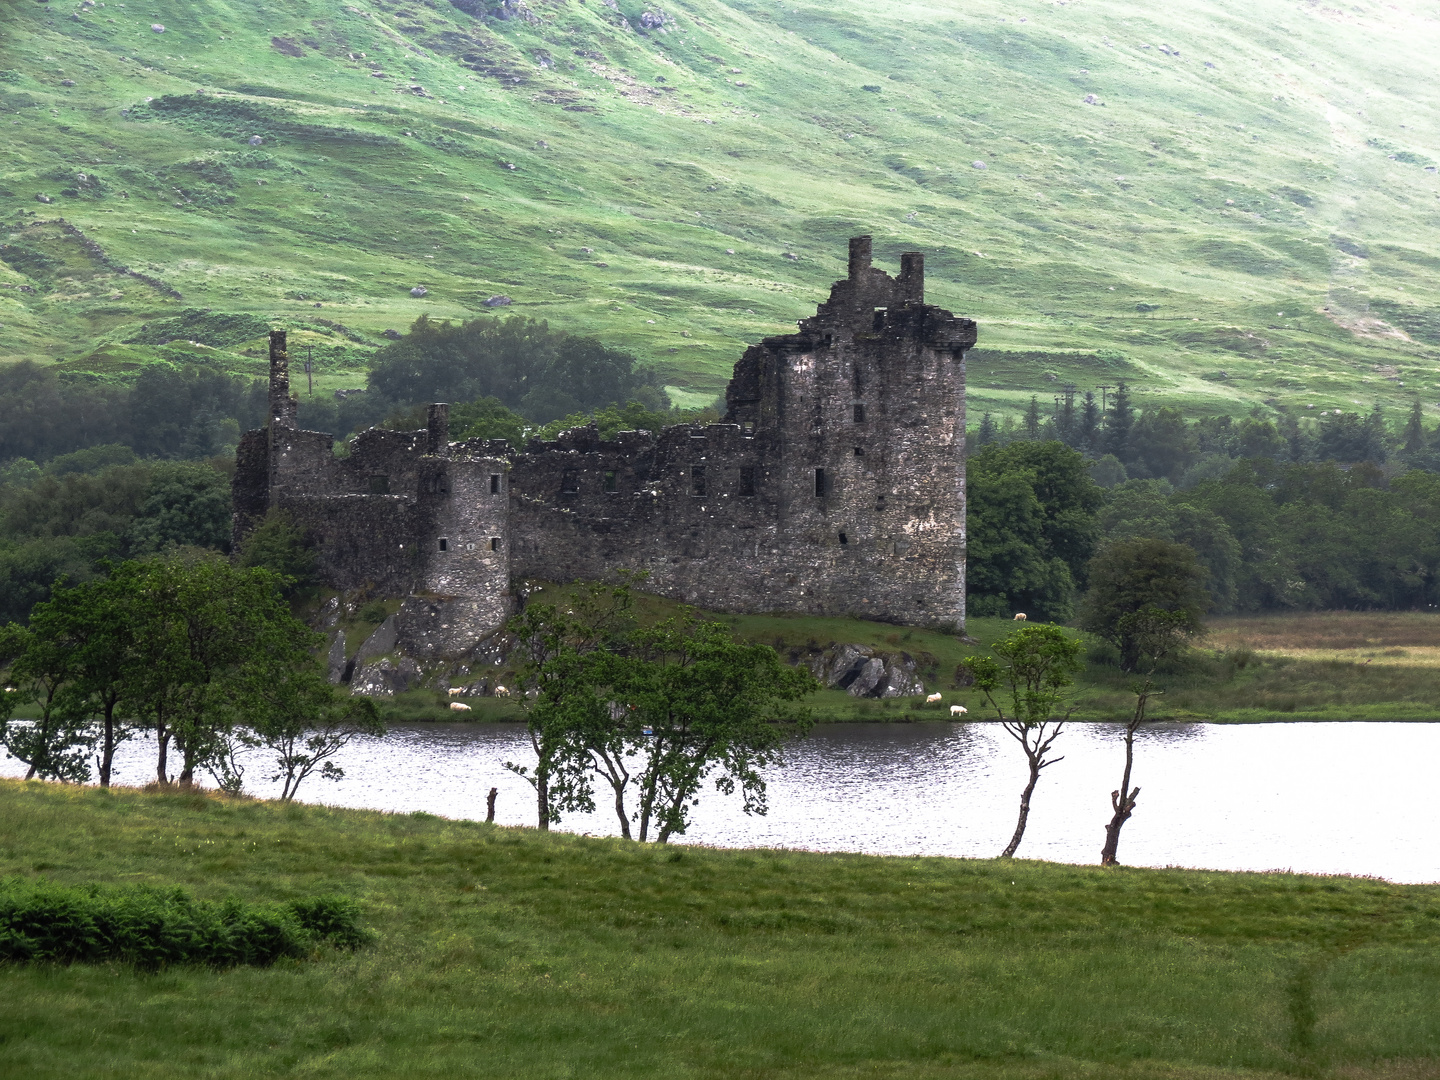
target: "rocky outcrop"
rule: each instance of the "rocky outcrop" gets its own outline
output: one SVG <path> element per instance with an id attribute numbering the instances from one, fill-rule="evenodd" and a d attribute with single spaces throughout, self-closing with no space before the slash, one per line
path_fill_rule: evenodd
<path id="1" fill-rule="evenodd" d="M 337 685 L 343 681 L 347 665 L 346 643 L 344 631 L 337 629 L 333 634 L 328 651 L 327 657 L 328 679 L 330 683 Z"/>
<path id="2" fill-rule="evenodd" d="M 383 657 L 372 663 L 357 666 L 351 681 L 351 687 L 354 694 L 371 697 L 390 697 L 414 688 L 419 685 L 423 673 L 415 661 L 407 657 L 394 658 Z"/>
<path id="3" fill-rule="evenodd" d="M 808 666 L 817 679 L 827 687 L 844 689 L 852 696 L 859 698 L 893 698 L 925 694 L 925 686 L 918 674 L 916 660 L 907 653 L 884 654 L 864 645 L 844 644 L 818 654 L 809 661 Z"/>

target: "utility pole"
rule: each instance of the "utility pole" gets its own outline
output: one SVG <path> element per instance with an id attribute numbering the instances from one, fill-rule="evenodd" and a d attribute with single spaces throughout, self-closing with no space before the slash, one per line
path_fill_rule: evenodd
<path id="1" fill-rule="evenodd" d="M 307 357 L 304 365 L 304 369 L 307 376 L 308 394 L 313 397 L 313 376 L 312 374 L 313 346 L 307 344 Z"/>
<path id="2" fill-rule="evenodd" d="M 1107 410 L 1107 394 L 1108 390 L 1114 388 L 1113 385 L 1102 385 L 1098 387 L 1102 392 L 1102 414 Z"/>

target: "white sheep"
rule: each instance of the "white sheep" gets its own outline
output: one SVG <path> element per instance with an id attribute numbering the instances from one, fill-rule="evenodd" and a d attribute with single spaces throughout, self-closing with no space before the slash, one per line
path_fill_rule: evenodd
<path id="1" fill-rule="evenodd" d="M 1027 617 L 1026 613 L 1021 612 L 1014 615 L 1014 621 L 1026 621 Z"/>
<path id="2" fill-rule="evenodd" d="M 940 693 L 934 693 L 926 696 L 926 704 L 941 703 L 943 695 Z"/>
<path id="3" fill-rule="evenodd" d="M 464 692 L 464 687 L 451 687 L 448 691 L 449 696 L 454 697 L 462 695 Z"/>
<path id="4" fill-rule="evenodd" d="M 508 688 L 502 685 L 498 685 L 494 688 L 493 695 L 499 697 L 509 697 L 511 692 Z"/>
<path id="5" fill-rule="evenodd" d="M 966 715 L 968 710 L 964 706 L 958 705 L 952 705 L 950 708 L 950 715 L 953 717 L 957 717 Z"/>
<path id="6" fill-rule="evenodd" d="M 452 711 L 458 712 L 471 711 L 471 706 L 460 702 L 451 702 L 448 708 Z"/>

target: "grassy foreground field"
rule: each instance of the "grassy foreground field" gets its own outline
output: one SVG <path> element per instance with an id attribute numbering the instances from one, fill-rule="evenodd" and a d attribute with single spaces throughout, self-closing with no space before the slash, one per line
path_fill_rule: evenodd
<path id="1" fill-rule="evenodd" d="M 75 882 L 183 884 L 199 896 L 275 900 L 335 891 L 357 898 L 380 941 L 371 949 L 260 969 L 176 969 L 146 975 L 119 966 L 0 967 L 0 1076 L 7 1077 L 956 1077 L 997 1080 L 1083 1077 L 1182 1080 L 1295 1076 L 1411 1080 L 1440 1076 L 1440 887 L 1286 875 L 1092 869 L 1045 864 L 656 847 L 413 816 L 0 781 L 0 872 Z"/>

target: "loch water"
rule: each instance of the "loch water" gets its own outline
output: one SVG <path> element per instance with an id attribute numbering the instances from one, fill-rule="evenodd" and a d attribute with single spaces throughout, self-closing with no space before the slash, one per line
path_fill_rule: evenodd
<path id="1" fill-rule="evenodd" d="M 1137 735 L 1134 782 L 1142 788 L 1135 815 L 1124 829 L 1119 855 L 1127 865 L 1354 874 L 1411 882 L 1440 882 L 1439 723 L 1296 723 L 1220 725 L 1156 723 Z M 707 787 L 682 842 L 731 847 L 759 846 L 898 855 L 995 856 L 1012 832 L 1026 772 L 1021 751 L 995 723 L 931 723 L 822 725 L 789 749 L 787 765 L 767 771 L 769 811 L 764 817 L 742 814 L 738 796 L 726 797 Z M 498 787 L 497 822 L 533 826 L 536 806 L 529 784 L 504 768 L 505 761 L 530 764 L 534 756 L 520 724 L 400 724 L 385 738 L 356 741 L 338 759 L 347 775 L 338 783 L 311 776 L 300 790 L 300 801 L 483 819 L 488 789 Z M 1056 743 L 1063 759 L 1041 775 L 1020 857 L 1078 863 L 1097 863 L 1124 759 L 1121 727 L 1076 723 Z M 154 742 L 142 736 L 121 745 L 114 783 L 141 785 L 154 778 Z M 614 812 L 603 806 L 593 815 L 566 815 L 559 828 L 596 835 L 617 834 Z M 263 797 L 278 794 L 260 751 L 245 754 L 247 792 Z M 23 775 L 19 762 L 0 759 L 0 775 Z"/>

